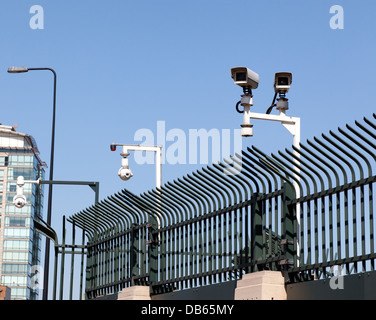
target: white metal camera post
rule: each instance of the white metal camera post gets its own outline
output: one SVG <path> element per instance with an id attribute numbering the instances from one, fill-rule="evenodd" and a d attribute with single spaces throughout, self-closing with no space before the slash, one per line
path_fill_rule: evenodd
<path id="1" fill-rule="evenodd" d="M 234 83 L 242 87 L 244 93 L 241 97 L 241 99 L 236 105 L 236 109 L 239 113 L 243 113 L 243 122 L 241 125 L 241 135 L 244 137 L 249 137 L 253 136 L 253 126 L 251 123 L 250 119 L 267 120 L 280 122 L 293 136 L 293 144 L 299 151 L 300 147 L 300 117 L 290 117 L 286 115 L 286 111 L 289 109 L 286 94 L 290 89 L 292 81 L 292 74 L 288 72 L 280 72 L 275 74 L 274 85 L 275 94 L 272 104 L 268 109 L 265 114 L 251 112 L 249 107 L 253 106 L 253 100 L 252 89 L 257 89 L 259 82 L 259 75 L 246 67 L 237 67 L 231 69 L 231 76 L 234 81 Z M 300 233 L 300 203 L 296 203 L 297 231 L 298 238 Z M 296 193 L 296 197 L 300 197 L 300 189 L 298 184 L 294 179 L 293 183 Z M 270 114 L 274 106 L 279 111 L 279 115 L 274 115 Z M 298 239 L 297 244 L 298 266 L 299 264 L 300 248 Z M 301 154 L 293 149 L 293 153 L 298 160 Z M 298 181 L 300 181 L 299 174 L 294 173 L 294 178 Z M 299 167 L 295 166 L 292 168 L 298 173 L 300 173 Z M 239 104 L 243 107 L 243 111 L 239 110 Z M 298 161 L 294 159 L 294 163 L 298 164 Z M 275 105 L 275 102 L 278 94 L 279 96 Z"/>

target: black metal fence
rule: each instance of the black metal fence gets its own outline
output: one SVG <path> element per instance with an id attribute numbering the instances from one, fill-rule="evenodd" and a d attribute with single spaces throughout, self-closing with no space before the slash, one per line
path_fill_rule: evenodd
<path id="1" fill-rule="evenodd" d="M 260 270 L 281 270 L 288 282 L 330 277 L 334 274 L 331 268 L 336 265 L 342 266 L 344 274 L 356 273 L 374 269 L 375 226 L 373 197 L 375 180 L 376 114 L 372 120 L 365 118 L 353 125 L 308 141 L 296 148 L 275 154 L 267 155 L 254 146 L 221 163 L 212 165 L 165 184 L 160 188 L 136 195 L 125 189 L 86 209 L 71 216 L 68 220 L 84 230 L 87 236 L 86 295 L 88 299 L 117 292 L 130 285 L 149 285 L 153 294 L 208 285 L 241 278 L 243 274 Z"/>

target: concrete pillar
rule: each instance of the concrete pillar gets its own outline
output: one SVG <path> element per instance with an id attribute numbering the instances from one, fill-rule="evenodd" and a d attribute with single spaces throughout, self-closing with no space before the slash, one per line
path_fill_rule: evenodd
<path id="1" fill-rule="evenodd" d="M 284 278 L 281 272 L 277 271 L 262 271 L 244 275 L 242 279 L 237 281 L 237 286 L 235 290 L 235 300 L 287 300 L 287 294 L 286 294 Z"/>
<path id="2" fill-rule="evenodd" d="M 119 293 L 118 294 L 118 299 L 116 300 L 151 300 L 150 295 L 150 287 L 148 286 L 133 286 L 125 288 Z"/>

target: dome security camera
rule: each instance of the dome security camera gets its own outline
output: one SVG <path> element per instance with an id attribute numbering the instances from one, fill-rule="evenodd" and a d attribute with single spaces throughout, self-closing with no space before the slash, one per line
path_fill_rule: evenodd
<path id="1" fill-rule="evenodd" d="M 132 171 L 128 168 L 125 168 L 121 167 L 118 172 L 118 175 L 122 180 L 126 181 L 130 179 L 133 175 Z"/>
<path id="2" fill-rule="evenodd" d="M 26 203 L 26 197 L 23 195 L 17 195 L 15 196 L 14 196 L 13 200 L 13 204 L 18 208 L 23 208 Z"/>
<path id="3" fill-rule="evenodd" d="M 123 155 L 123 158 L 121 162 L 121 167 L 118 172 L 118 176 L 123 180 L 126 181 L 130 179 L 133 175 L 132 171 L 129 168 L 129 162 L 127 158 L 127 157 L 129 154 L 130 153 L 121 154 Z"/>

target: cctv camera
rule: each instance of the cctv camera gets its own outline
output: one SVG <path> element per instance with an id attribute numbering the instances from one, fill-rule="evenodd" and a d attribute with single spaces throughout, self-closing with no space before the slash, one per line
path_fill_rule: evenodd
<path id="1" fill-rule="evenodd" d="M 130 179 L 133 175 L 132 171 L 128 168 L 125 168 L 121 167 L 118 172 L 118 175 L 122 180 L 126 181 Z"/>
<path id="2" fill-rule="evenodd" d="M 245 67 L 236 67 L 231 69 L 231 76 L 234 81 L 234 83 L 244 88 L 255 89 L 258 87 L 259 81 L 259 75 L 251 70 Z"/>
<path id="3" fill-rule="evenodd" d="M 16 195 L 15 197 L 14 195 L 13 201 L 14 205 L 18 208 L 23 208 L 26 203 L 26 197 L 23 195 Z"/>
<path id="4" fill-rule="evenodd" d="M 292 73 L 286 72 L 278 72 L 280 73 L 276 73 L 275 76 L 274 85 L 275 93 L 284 94 L 288 92 L 291 86 L 292 80 Z"/>

